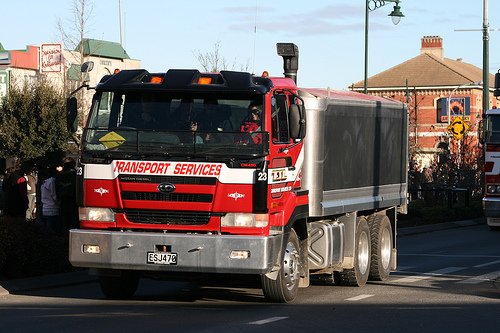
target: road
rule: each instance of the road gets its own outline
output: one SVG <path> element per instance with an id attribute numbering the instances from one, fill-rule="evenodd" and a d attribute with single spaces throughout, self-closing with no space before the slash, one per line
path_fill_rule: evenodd
<path id="1" fill-rule="evenodd" d="M 142 280 L 134 298 L 126 301 L 113 301 L 104 299 L 96 282 L 0 296 L 0 332 L 241 332 L 268 332 L 272 331 L 305 332 L 383 332 L 499 332 L 500 323 L 500 279 L 496 280 L 500 275 L 500 232 L 491 232 L 485 224 L 420 234 L 398 237 L 398 268 L 386 282 L 370 282 L 362 288 L 321 285 L 316 279 L 309 288 L 301 289 L 296 300 L 289 304 L 274 304 L 265 301 L 257 283 L 237 281 L 199 285 L 191 283 Z"/>

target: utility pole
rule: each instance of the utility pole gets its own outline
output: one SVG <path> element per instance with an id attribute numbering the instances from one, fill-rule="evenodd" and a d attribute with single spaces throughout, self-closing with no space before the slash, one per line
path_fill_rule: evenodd
<path id="1" fill-rule="evenodd" d="M 483 18 L 483 106 L 482 119 L 485 119 L 486 112 L 489 108 L 489 37 L 489 5 L 488 0 L 484 0 L 484 3 L 483 7 L 484 11 Z"/>
<path id="2" fill-rule="evenodd" d="M 489 24 L 489 4 L 488 0 L 483 0 L 483 26 L 482 30 L 483 34 L 483 104 L 482 119 L 485 119 L 486 112 L 489 108 L 489 44 L 490 39 L 489 34 L 490 31 L 500 31 L 500 29 L 490 29 Z M 454 31 L 478 31 L 480 30 L 474 29 L 457 29 Z"/>
<path id="3" fill-rule="evenodd" d="M 122 19 L 122 15 L 121 0 L 119 0 L 119 9 L 120 27 L 120 43 L 122 47 L 123 48 L 124 48 L 123 41 L 123 30 Z"/>

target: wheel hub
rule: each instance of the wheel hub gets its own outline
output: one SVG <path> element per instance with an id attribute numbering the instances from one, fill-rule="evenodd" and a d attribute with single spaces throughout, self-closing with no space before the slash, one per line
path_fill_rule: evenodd
<path id="1" fill-rule="evenodd" d="M 299 254 L 297 250 L 292 243 L 288 243 L 285 251 L 284 260 L 283 265 L 284 263 L 284 276 L 286 285 L 288 290 L 291 290 L 297 282 L 299 277 Z"/>

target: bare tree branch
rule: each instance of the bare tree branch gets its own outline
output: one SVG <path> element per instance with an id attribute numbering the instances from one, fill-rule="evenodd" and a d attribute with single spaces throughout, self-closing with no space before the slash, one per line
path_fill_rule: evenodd
<path id="1" fill-rule="evenodd" d="M 66 49 L 75 50 L 80 46 L 79 59 L 74 59 L 74 62 L 81 64 L 85 61 L 84 56 L 83 41 L 86 35 L 90 33 L 92 24 L 90 23 L 94 9 L 94 5 L 91 0 L 73 0 L 70 8 L 71 16 L 63 22 L 59 17 L 57 21 L 57 28 L 59 32 L 61 40 Z"/>
<path id="2" fill-rule="evenodd" d="M 200 50 L 194 51 L 193 50 L 193 54 L 196 58 L 202 67 L 204 71 L 211 72 L 219 72 L 222 70 L 234 70 L 236 67 L 236 57 L 232 62 L 228 61 L 225 57 L 221 55 L 221 42 L 219 39 L 214 45 L 214 50 L 211 52 L 202 53 Z M 249 68 L 249 60 L 246 66 L 241 65 L 241 68 Z"/>

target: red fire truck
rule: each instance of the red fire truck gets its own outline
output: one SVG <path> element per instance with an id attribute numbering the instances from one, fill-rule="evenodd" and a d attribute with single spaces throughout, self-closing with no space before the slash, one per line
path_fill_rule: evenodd
<path id="1" fill-rule="evenodd" d="M 487 223 L 492 230 L 500 230 L 500 109 L 492 109 L 486 111 L 486 117 L 484 121 L 484 137 L 482 141 L 485 146 L 485 164 L 484 168 L 485 178 L 485 194 L 483 200 L 483 211 L 487 219 Z M 495 84 L 494 97 L 500 96 L 500 73 L 495 74 Z"/>
<path id="2" fill-rule="evenodd" d="M 90 268 L 91 273 L 98 275 L 102 291 L 108 298 L 125 298 L 134 295 L 140 278 L 171 279 L 202 277 L 211 274 L 260 275 L 264 297 L 277 302 L 290 302 L 297 296 L 298 287 L 308 287 L 311 274 L 319 274 L 343 284 L 363 286 L 368 279 L 385 280 L 396 265 L 396 232 L 397 214 L 406 212 L 407 192 L 408 121 L 406 105 L 392 100 L 345 91 L 297 88 L 295 81 L 298 67 L 298 47 L 290 43 L 278 43 L 278 54 L 284 58 L 285 77 L 258 76 L 241 72 L 202 73 L 197 70 L 172 69 L 164 73 L 150 73 L 145 70 L 127 70 L 103 77 L 95 89 L 92 106 L 81 138 L 78 189 L 80 228 L 70 231 L 70 260 L 73 266 Z M 72 97 L 68 103 L 68 123 L 75 131 L 76 102 Z"/>

